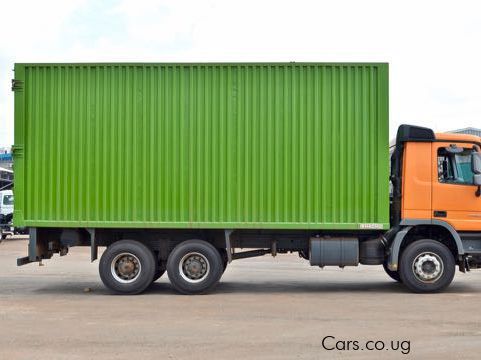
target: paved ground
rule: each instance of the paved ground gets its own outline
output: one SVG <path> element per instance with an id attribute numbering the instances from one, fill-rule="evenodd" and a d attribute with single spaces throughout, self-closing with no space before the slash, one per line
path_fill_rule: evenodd
<path id="1" fill-rule="evenodd" d="M 230 265 L 214 294 L 199 296 L 182 296 L 174 293 L 165 277 L 160 280 L 146 293 L 138 296 L 112 296 L 103 288 L 97 273 L 97 263 L 90 264 L 88 248 L 74 248 L 68 256 L 60 258 L 56 256 L 42 267 L 32 264 L 17 269 L 15 259 L 26 254 L 26 239 L 11 239 L 0 244 L 0 359 L 117 359 L 121 358 L 154 359 L 255 359 L 390 358 L 448 358 L 479 359 L 481 350 L 481 271 L 457 275 L 455 281 L 446 293 L 431 295 L 417 295 L 406 292 L 402 286 L 391 281 L 379 266 L 322 270 L 312 267 L 295 255 L 280 255 L 276 258 L 266 257 L 236 261 Z M 322 338 L 332 335 L 336 340 L 359 341 L 359 350 L 343 351 L 322 349 Z M 401 350 L 361 350 L 368 340 L 381 340 L 390 348 L 392 339 L 407 351 L 409 341 L 409 354 L 403 355 Z M 325 343 L 329 349 L 336 341 L 329 337 Z"/>

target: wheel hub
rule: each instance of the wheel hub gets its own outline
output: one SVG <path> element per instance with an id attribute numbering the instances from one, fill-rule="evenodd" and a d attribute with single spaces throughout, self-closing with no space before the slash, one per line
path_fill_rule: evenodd
<path id="1" fill-rule="evenodd" d="M 128 276 L 132 274 L 135 268 L 135 265 L 133 261 L 129 259 L 124 259 L 119 262 L 118 269 L 121 275 Z"/>
<path id="2" fill-rule="evenodd" d="M 122 283 L 131 283 L 137 279 L 141 271 L 141 265 L 139 259 L 134 254 L 128 253 L 123 253 L 118 255 L 112 260 L 111 267 L 111 272 L 113 277 L 118 281 Z"/>
<path id="3" fill-rule="evenodd" d="M 416 257 L 413 263 L 413 271 L 416 277 L 420 280 L 424 282 L 433 282 L 437 280 L 441 276 L 443 272 L 443 263 L 441 258 L 437 254 L 424 252 Z"/>
<path id="4" fill-rule="evenodd" d="M 193 283 L 202 281 L 208 274 L 210 270 L 209 262 L 205 256 L 199 253 L 189 253 L 183 256 L 179 264 L 179 271 L 182 277 L 187 281 Z"/>

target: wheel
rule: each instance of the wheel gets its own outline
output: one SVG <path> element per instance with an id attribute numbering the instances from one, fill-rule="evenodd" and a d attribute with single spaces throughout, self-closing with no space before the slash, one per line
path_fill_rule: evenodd
<path id="1" fill-rule="evenodd" d="M 2 240 L 5 240 L 7 238 L 7 234 L 2 234 L 1 237 Z"/>
<path id="2" fill-rule="evenodd" d="M 398 271 L 393 271 L 388 268 L 386 262 L 384 262 L 383 265 L 383 267 L 388 276 L 392 278 L 394 280 L 398 282 L 401 282 L 401 279 Z"/>
<path id="3" fill-rule="evenodd" d="M 416 241 L 410 244 L 403 252 L 401 256 L 399 273 L 402 281 L 412 292 L 422 293 L 437 292 L 443 290 L 452 282 L 455 272 L 455 260 L 450 250 L 443 244 L 434 240 L 427 239 Z"/>
<path id="4" fill-rule="evenodd" d="M 200 240 L 188 240 L 177 245 L 170 254 L 167 261 L 167 271 L 169 279 L 174 289 L 183 294 L 198 294 L 205 293 L 213 289 L 217 284 L 223 272 L 223 264 L 221 256 L 216 248 L 207 242 Z"/>
<path id="5" fill-rule="evenodd" d="M 138 294 L 142 292 L 152 283 L 156 270 L 156 260 L 152 251 L 143 244 L 137 241 L 129 240 L 122 240 L 112 244 L 106 249 L 101 258 L 99 266 L 99 271 L 101 279 L 105 286 L 114 292 L 120 294 Z"/>

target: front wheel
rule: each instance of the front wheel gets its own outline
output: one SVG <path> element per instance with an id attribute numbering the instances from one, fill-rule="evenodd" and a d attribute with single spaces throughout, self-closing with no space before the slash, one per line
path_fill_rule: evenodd
<path id="1" fill-rule="evenodd" d="M 105 286 L 114 292 L 120 294 L 138 294 L 144 291 L 152 282 L 157 268 L 154 253 L 146 246 L 138 241 L 130 240 L 122 240 L 112 244 L 106 249 L 101 258 L 99 266 L 99 271 L 101 279 Z"/>
<path id="2" fill-rule="evenodd" d="M 403 252 L 401 256 L 399 273 L 402 281 L 412 292 L 422 293 L 437 292 L 443 290 L 452 282 L 455 272 L 455 261 L 452 253 L 445 245 L 435 240 L 426 239 L 416 241 L 410 244 Z"/>
<path id="3" fill-rule="evenodd" d="M 183 294 L 198 294 L 205 293 L 213 289 L 217 284 L 223 272 L 223 262 L 218 250 L 208 242 L 200 240 L 189 240 L 181 243 L 174 248 L 170 254 L 167 261 L 167 271 L 169 279 L 174 289 Z"/>

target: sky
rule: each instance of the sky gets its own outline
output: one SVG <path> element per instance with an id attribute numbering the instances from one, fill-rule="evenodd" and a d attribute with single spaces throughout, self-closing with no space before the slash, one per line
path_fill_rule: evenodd
<path id="1" fill-rule="evenodd" d="M 0 147 L 13 144 L 13 94 L 10 90 L 14 62 L 200 62 L 204 61 L 281 62 L 388 62 L 390 66 L 390 136 L 394 137 L 398 124 L 407 123 L 431 127 L 438 132 L 472 126 L 481 128 L 481 7 L 476 1 L 410 0 L 397 1 L 385 0 L 275 1 L 249 0 L 165 1 L 143 0 L 50 0 L 34 1 L 0 1 Z"/>

